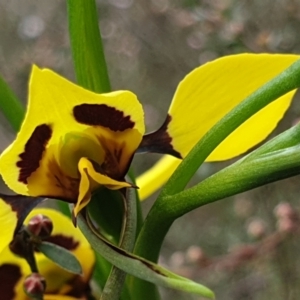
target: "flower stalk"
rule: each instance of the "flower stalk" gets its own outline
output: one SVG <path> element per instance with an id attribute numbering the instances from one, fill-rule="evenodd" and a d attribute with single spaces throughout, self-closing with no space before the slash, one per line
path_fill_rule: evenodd
<path id="1" fill-rule="evenodd" d="M 127 191 L 125 190 L 120 191 L 123 200 L 124 208 L 123 224 L 122 228 L 121 237 L 119 244 L 119 248 L 132 252 L 134 246 L 136 233 L 137 217 L 136 204 L 135 191 L 128 189 Z M 120 297 L 126 277 L 126 273 L 117 267 L 113 266 L 102 293 L 100 299 L 101 300 L 118 300 Z"/>

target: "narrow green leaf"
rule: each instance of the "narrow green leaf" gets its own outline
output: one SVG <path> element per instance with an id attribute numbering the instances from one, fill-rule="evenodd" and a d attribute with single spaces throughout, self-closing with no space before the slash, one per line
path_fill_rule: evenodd
<path id="1" fill-rule="evenodd" d="M 69 272 L 76 274 L 82 274 L 82 269 L 80 264 L 76 257 L 75 258 L 74 254 L 62 247 L 52 243 L 46 242 L 42 242 L 42 243 L 38 245 L 38 249 L 47 257 L 62 268 Z"/>
<path id="2" fill-rule="evenodd" d="M 0 75 L 0 108 L 11 125 L 15 132 L 18 132 L 19 130 L 24 117 L 25 111 L 20 101 L 5 81 Z"/>
<path id="3" fill-rule="evenodd" d="M 181 290 L 186 292 L 193 293 L 209 298 L 214 298 L 213 292 L 206 287 L 185 278 L 177 275 L 151 262 L 130 253 L 110 243 L 98 235 L 90 222 L 81 215 L 78 217 L 78 223 L 79 227 L 95 250 L 115 266 L 127 273 L 160 286 Z"/>
<path id="4" fill-rule="evenodd" d="M 73 58 L 76 74 L 77 82 L 82 86 L 95 92 L 102 93 L 111 91 L 102 42 L 99 29 L 99 22 L 95 0 L 67 0 L 68 10 L 69 31 Z"/>

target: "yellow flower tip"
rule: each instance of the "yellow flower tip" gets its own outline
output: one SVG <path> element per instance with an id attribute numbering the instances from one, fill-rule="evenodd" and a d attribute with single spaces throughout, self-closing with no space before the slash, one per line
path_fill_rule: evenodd
<path id="1" fill-rule="evenodd" d="M 103 169 L 96 163 L 91 161 L 85 157 L 82 157 L 79 161 L 78 168 L 80 175 L 79 193 L 78 198 L 73 210 L 73 222 L 75 222 L 77 216 L 80 211 L 90 202 L 93 191 L 102 186 L 112 190 L 116 190 L 124 188 L 129 188 L 134 186 L 132 184 L 125 181 L 119 181 L 112 178 L 103 173 Z"/>

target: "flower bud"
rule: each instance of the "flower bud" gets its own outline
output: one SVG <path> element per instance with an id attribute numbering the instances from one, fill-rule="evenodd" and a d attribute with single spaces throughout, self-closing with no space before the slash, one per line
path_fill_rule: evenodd
<path id="1" fill-rule="evenodd" d="M 51 220 L 47 217 L 41 214 L 39 214 L 30 219 L 30 220 L 27 226 L 27 230 L 33 235 L 39 237 L 43 239 L 48 237 L 50 236 L 53 229 L 53 224 Z"/>
<path id="2" fill-rule="evenodd" d="M 37 273 L 33 273 L 27 277 L 24 281 L 23 287 L 25 292 L 28 296 L 33 298 L 40 297 L 43 295 L 45 290 L 46 284 L 44 277 Z"/>

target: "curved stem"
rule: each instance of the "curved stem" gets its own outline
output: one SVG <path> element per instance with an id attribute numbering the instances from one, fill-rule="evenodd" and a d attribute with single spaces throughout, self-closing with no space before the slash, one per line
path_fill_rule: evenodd
<path id="1" fill-rule="evenodd" d="M 127 189 L 126 193 L 123 191 L 121 191 L 124 205 L 124 212 L 123 225 L 119 247 L 123 249 L 131 252 L 133 249 L 136 234 L 137 214 L 136 207 L 135 190 Z M 113 266 L 110 274 L 104 287 L 100 300 L 119 300 L 125 280 L 126 276 L 125 272 L 114 266 Z"/>

